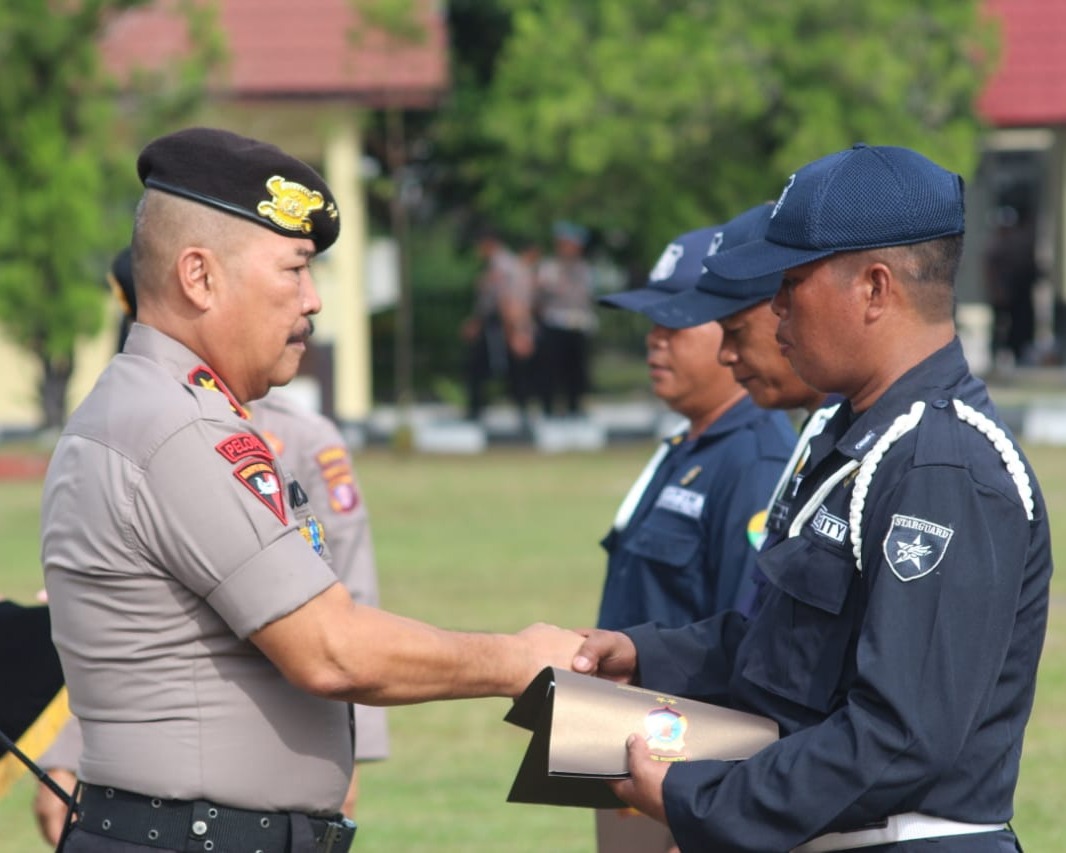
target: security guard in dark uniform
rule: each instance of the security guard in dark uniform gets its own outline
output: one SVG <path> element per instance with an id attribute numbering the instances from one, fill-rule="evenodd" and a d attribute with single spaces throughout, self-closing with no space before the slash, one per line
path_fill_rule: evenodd
<path id="1" fill-rule="evenodd" d="M 674 628 L 730 608 L 754 586 L 752 578 L 767 503 L 796 439 L 787 415 L 759 408 L 717 357 L 723 331 L 717 322 L 708 322 L 678 331 L 655 323 L 646 336 L 647 356 L 655 394 L 687 421 L 681 430 L 665 439 L 626 496 L 602 545 L 609 555 L 597 626 L 615 629 L 650 621 Z M 739 226 L 710 226 L 680 235 L 665 248 L 643 288 L 599 298 L 601 303 L 650 316 L 657 305 L 695 287 L 703 269 L 702 259 L 745 238 L 744 222 Z M 624 813 L 602 811 L 597 814 L 597 847 L 606 853 L 662 851 L 673 845 L 664 826 Z"/>
<path id="2" fill-rule="evenodd" d="M 759 408 L 716 357 L 722 331 L 716 322 L 707 332 L 706 346 L 660 356 L 659 340 L 678 333 L 655 324 L 647 337 L 649 366 L 672 376 L 688 370 L 700 387 L 674 401 L 653 382 L 653 388 L 673 409 L 688 419 L 684 428 L 666 439 L 628 495 L 602 544 L 609 556 L 598 622 L 599 628 L 618 629 L 650 620 L 674 628 L 730 608 L 750 583 L 758 547 L 748 538 L 751 526 L 760 529 L 765 507 L 796 439 L 787 415 Z M 666 247 L 643 288 L 599 298 L 600 303 L 649 315 L 660 302 L 695 287 L 708 253 L 723 250 L 743 237 L 728 225 L 707 227 L 681 235 Z"/>
<path id="3" fill-rule="evenodd" d="M 998 853 L 1020 849 L 1008 824 L 1046 624 L 1051 563 L 1048 516 L 1032 471 L 997 415 L 982 383 L 971 377 L 953 329 L 953 284 L 963 233 L 963 180 L 909 149 L 859 146 L 812 162 L 792 175 L 778 201 L 765 240 L 707 260 L 707 267 L 726 277 L 785 271 L 772 307 L 779 318 L 778 340 L 799 374 L 810 384 L 848 398 L 813 445 L 789 514 L 788 538 L 760 555 L 759 566 L 771 583 L 762 607 L 750 622 L 729 614 L 669 632 L 649 625 L 589 637 L 574 667 L 766 715 L 779 722 L 782 738 L 745 762 L 653 762 L 639 736 L 628 739 L 631 779 L 612 785 L 621 798 L 669 824 L 683 851 L 918 851 Z"/>

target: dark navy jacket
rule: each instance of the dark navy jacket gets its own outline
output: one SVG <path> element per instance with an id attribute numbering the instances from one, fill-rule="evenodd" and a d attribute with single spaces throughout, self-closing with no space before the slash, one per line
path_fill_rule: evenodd
<path id="1" fill-rule="evenodd" d="M 961 419 L 952 400 L 960 399 L 1001 426 L 982 383 L 970 376 L 957 339 L 903 376 L 867 411 L 855 417 L 845 403 L 816 440 L 790 512 L 790 537 L 760 555 L 759 566 L 771 583 L 762 608 L 749 623 L 731 613 L 671 632 L 644 625 L 628 631 L 637 648 L 643 686 L 752 711 L 777 720 L 783 738 L 744 763 L 701 761 L 671 765 L 663 789 L 669 823 L 682 851 L 786 851 L 823 832 L 853 829 L 890 815 L 914 811 L 963 822 L 987 824 L 1009 821 L 1046 624 L 1051 563 L 1048 520 L 1038 486 L 1023 457 L 1014 478 L 990 439 Z M 855 471 L 822 495 L 819 490 L 851 460 L 863 460 L 885 431 L 917 401 L 926 403 L 920 422 L 885 451 L 869 486 L 861 513 L 860 568 L 853 552 Z M 1026 478 L 1031 486 L 1032 521 L 1021 496 Z M 969 850 L 986 850 L 987 836 L 975 835 Z M 1015 450 L 1011 439 L 998 433 L 1008 457 Z"/>
<path id="2" fill-rule="evenodd" d="M 785 413 L 761 410 L 746 396 L 692 441 L 679 436 L 667 439 L 668 450 L 624 529 L 613 529 L 601 543 L 610 554 L 598 622 L 601 628 L 618 629 L 650 621 L 673 627 L 700 620 L 729 607 L 751 581 L 757 550 L 748 540 L 747 529 L 754 515 L 761 531 L 761 517 L 797 437 Z"/>

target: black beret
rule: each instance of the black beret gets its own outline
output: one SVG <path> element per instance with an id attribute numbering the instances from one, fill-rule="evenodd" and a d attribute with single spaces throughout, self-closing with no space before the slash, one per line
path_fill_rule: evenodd
<path id="1" fill-rule="evenodd" d="M 309 238 L 321 252 L 334 243 L 339 233 L 339 215 L 333 196 L 322 177 L 312 168 L 273 145 L 219 129 L 207 128 L 190 128 L 158 138 L 147 145 L 137 160 L 138 175 L 145 187 L 180 196 L 245 218 L 285 236 Z"/>

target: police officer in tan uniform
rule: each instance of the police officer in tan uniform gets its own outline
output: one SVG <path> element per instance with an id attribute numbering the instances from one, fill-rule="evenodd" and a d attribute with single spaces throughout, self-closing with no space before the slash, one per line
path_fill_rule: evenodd
<path id="1" fill-rule="evenodd" d="M 289 394 L 278 391 L 247 404 L 246 410 L 276 456 L 304 488 L 328 539 L 332 566 L 356 602 L 379 607 L 378 580 L 367 506 L 363 500 L 345 441 L 332 419 L 298 404 Z M 356 765 L 342 811 L 346 816 L 353 817 L 358 793 L 358 764 L 388 758 L 389 748 L 387 716 L 384 707 L 353 705 L 357 735 L 355 749 Z M 71 718 L 38 762 L 63 789 L 73 791 L 82 741 L 77 718 Z M 116 254 L 106 277 L 123 312 L 120 336 L 120 350 L 136 317 L 136 299 L 128 247 Z M 33 806 L 35 817 L 46 843 L 57 844 L 68 807 L 43 781 L 39 783 Z"/>
<path id="2" fill-rule="evenodd" d="M 295 376 L 319 302 L 308 263 L 336 239 L 340 222 L 330 190 L 311 168 L 270 145 L 220 130 L 195 127 L 154 140 L 139 156 L 138 173 L 147 190 L 138 206 L 131 246 L 139 322 L 59 438 L 45 481 L 41 520 L 43 561 L 56 645 L 85 743 L 79 766 L 81 814 L 66 842 L 67 851 L 207 850 L 315 851 L 348 849 L 355 827 L 339 816 L 352 768 L 352 732 L 347 703 L 387 704 L 490 695 L 517 695 L 544 665 L 567 665 L 581 637 L 551 626 L 538 624 L 513 635 L 450 632 L 355 602 L 323 557 L 327 550 L 305 490 L 284 470 L 242 406 Z"/>

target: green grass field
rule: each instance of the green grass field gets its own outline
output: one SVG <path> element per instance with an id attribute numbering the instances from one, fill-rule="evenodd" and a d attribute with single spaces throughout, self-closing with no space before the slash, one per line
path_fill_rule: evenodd
<path id="1" fill-rule="evenodd" d="M 527 451 L 496 451 L 477 457 L 397 457 L 377 449 L 356 458 L 364 493 L 371 509 L 385 607 L 453 628 L 516 630 L 538 618 L 576 627 L 593 622 L 605 562 L 597 543 L 612 519 L 616 506 L 650 452 L 650 444 L 591 454 L 546 456 Z M 528 740 L 527 734 L 501 722 L 510 702 L 478 699 L 391 709 L 392 758 L 364 768 L 356 849 L 368 853 L 438 851 L 552 851 L 582 853 L 594 850 L 591 814 L 584 810 L 506 804 L 506 795 Z M 1052 853 L 1066 849 L 1066 824 L 1059 812 L 1066 787 L 1066 736 L 1059 729 L 1066 716 L 1066 619 L 1062 600 L 1054 598 L 1034 717 L 1028 732 L 1015 824 L 1029 853 Z M 0 593 L 27 602 L 39 587 L 37 510 L 40 488 L 38 483 L 0 483 L 0 540 L 5 544 Z M 26 776 L 0 804 L 0 853 L 33 853 L 47 849 L 37 838 L 29 808 L 34 786 Z M 1030 453 L 1046 494 L 1052 519 L 1066 517 L 1066 451 L 1036 447 Z M 1059 546 L 1056 553 L 1060 566 L 1066 555 Z"/>

